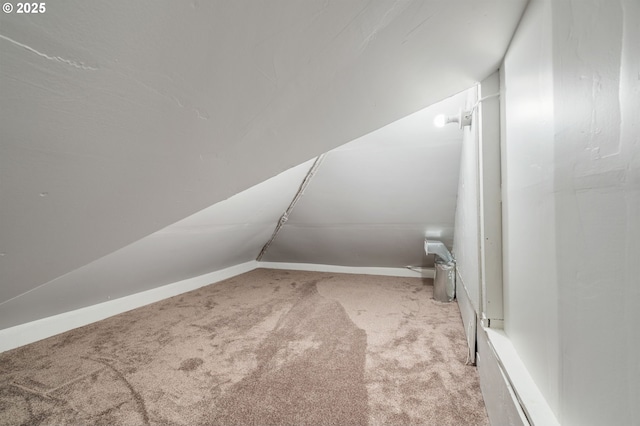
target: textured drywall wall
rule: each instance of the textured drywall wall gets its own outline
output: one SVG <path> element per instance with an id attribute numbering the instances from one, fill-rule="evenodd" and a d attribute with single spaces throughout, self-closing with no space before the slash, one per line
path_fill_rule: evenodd
<path id="1" fill-rule="evenodd" d="M 470 350 L 474 361 L 476 346 L 476 318 L 486 318 L 499 322 L 502 318 L 502 292 L 500 272 L 495 270 L 501 269 L 500 230 L 502 226 L 500 212 L 500 175 L 499 100 L 500 88 L 498 70 L 468 92 L 465 109 L 472 111 L 472 124 L 464 130 L 457 194 L 455 217 L 453 252 L 456 262 L 456 293 L 460 305 Z"/>
<path id="2" fill-rule="evenodd" d="M 637 424 L 640 420 L 640 366 L 637 361 L 640 348 L 637 326 L 640 321 L 640 221 L 640 45 L 640 4 L 635 0 L 573 0 L 551 2 L 532 1 L 506 55 L 504 70 L 506 99 L 504 224 L 505 228 L 505 331 L 562 425 Z"/>
<path id="3" fill-rule="evenodd" d="M 620 0 L 605 2 L 594 0 L 573 0 L 553 3 L 555 145 L 553 153 L 555 158 L 554 173 L 557 271 L 559 302 L 558 307 L 560 332 L 562 425 L 640 424 L 640 331 L 640 172 L 640 3 L 636 0 Z"/>
<path id="4" fill-rule="evenodd" d="M 280 216 L 290 202 L 312 163 L 306 162 L 178 222 L 117 251 L 10 300 L 0 304 L 0 330 L 9 327 L 119 298 L 254 260 L 264 244 L 269 238 Z"/>
<path id="5" fill-rule="evenodd" d="M 488 326 L 495 327 L 502 327 L 504 316 L 503 310 L 502 265 L 503 252 L 502 247 L 502 173 L 500 127 L 501 118 L 500 103 L 500 72 L 496 71 L 481 82 L 479 89 L 479 97 L 482 101 L 478 104 L 479 118 L 479 168 L 480 253 L 481 287 L 482 310 L 484 317 L 488 319 Z"/>
<path id="6" fill-rule="evenodd" d="M 473 120 L 471 126 L 467 127 L 462 131 L 464 135 L 461 154 L 461 161 L 457 186 L 457 201 L 455 213 L 455 229 L 453 247 L 453 253 L 456 260 L 457 285 L 463 285 L 466 289 L 469 300 L 478 316 L 481 314 L 481 294 L 480 281 L 481 277 L 480 264 L 479 197 L 478 188 L 479 122 L 477 110 L 473 114 Z M 469 94 L 465 104 L 465 109 L 470 109 L 478 99 L 478 91 L 476 86 Z"/>
<path id="7" fill-rule="evenodd" d="M 48 3 L 44 14 L 0 14 L 0 127 L 2 131 L 0 150 L 0 301 L 5 301 L 78 268 L 321 153 L 348 142 L 470 86 L 497 68 L 524 5 L 524 0 L 427 2 L 423 1 L 255 1 L 135 1 L 85 2 L 80 0 Z"/>
<path id="8" fill-rule="evenodd" d="M 558 312 L 558 283 L 556 273 L 556 240 L 554 164 L 554 116 L 551 21 L 552 11 L 550 2 L 534 0 L 529 4 L 505 58 L 502 77 L 504 103 L 503 150 L 503 204 L 504 298 L 505 330 L 537 385 L 554 411 L 559 416 L 559 388 L 560 382 Z"/>
<path id="9" fill-rule="evenodd" d="M 461 145 L 463 132 L 454 124 L 438 129 L 433 124 L 433 118 L 440 113 L 455 115 L 464 105 L 467 94 L 463 92 L 395 122 L 328 153 L 301 198 L 264 257 L 264 261 L 327 264 L 331 265 L 392 267 L 425 266 L 433 263 L 424 253 L 424 236 L 441 240 L 451 248 Z"/>

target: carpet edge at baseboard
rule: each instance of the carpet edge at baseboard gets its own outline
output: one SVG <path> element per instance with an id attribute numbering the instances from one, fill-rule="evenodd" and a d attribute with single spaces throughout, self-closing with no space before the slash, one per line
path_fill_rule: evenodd
<path id="1" fill-rule="evenodd" d="M 257 267 L 269 269 L 297 270 L 304 271 L 330 272 L 339 273 L 388 276 L 402 277 L 435 278 L 435 268 L 421 268 L 420 272 L 408 268 L 386 267 L 360 267 L 302 263 L 271 262 L 259 261 Z"/>
<path id="2" fill-rule="evenodd" d="M 258 268 L 312 271 L 389 276 L 433 278 L 435 274 L 434 268 L 421 268 L 420 272 L 406 268 L 376 267 L 354 267 L 334 265 L 250 261 L 223 269 L 134 294 L 26 323 L 0 330 L 0 353 L 56 335 L 80 327 L 162 300 L 251 271 Z"/>
<path id="3" fill-rule="evenodd" d="M 0 353 L 31 343 L 80 327 L 153 303 L 212 284 L 222 281 L 258 268 L 258 262 L 250 261 L 223 269 L 162 286 L 120 298 L 78 309 L 0 330 Z"/>

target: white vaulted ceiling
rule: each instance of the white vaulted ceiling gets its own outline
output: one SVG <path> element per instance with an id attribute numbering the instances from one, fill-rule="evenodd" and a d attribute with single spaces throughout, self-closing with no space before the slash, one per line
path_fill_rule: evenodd
<path id="1" fill-rule="evenodd" d="M 284 171 L 472 86 L 497 68 L 524 7 L 526 0 L 378 1 L 177 1 L 66 2 L 49 3 L 42 15 L 1 14 L 0 25 L 0 305 L 13 300 L 88 265 L 166 227 Z M 172 279 L 194 274 L 200 266 L 166 272 Z M 148 283 L 125 290 L 133 294 Z"/>

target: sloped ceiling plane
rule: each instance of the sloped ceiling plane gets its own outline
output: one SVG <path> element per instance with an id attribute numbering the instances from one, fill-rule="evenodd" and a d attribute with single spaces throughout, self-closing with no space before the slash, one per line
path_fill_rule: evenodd
<path id="1" fill-rule="evenodd" d="M 402 117 L 431 126 L 429 106 L 469 88 L 497 69 L 527 1 L 523 0 L 305 1 L 158 2 L 142 1 L 47 3 L 46 13 L 26 16 L 0 15 L 0 129 L 0 329 L 124 295 L 254 258 L 267 240 L 316 156 L 329 152 L 303 199 L 265 257 L 270 260 L 382 266 L 424 262 L 421 251 L 408 254 L 417 232 L 436 231 L 450 241 L 455 203 L 460 140 L 454 129 L 435 134 L 429 130 L 402 133 Z M 459 97 L 446 102 L 461 103 Z"/>

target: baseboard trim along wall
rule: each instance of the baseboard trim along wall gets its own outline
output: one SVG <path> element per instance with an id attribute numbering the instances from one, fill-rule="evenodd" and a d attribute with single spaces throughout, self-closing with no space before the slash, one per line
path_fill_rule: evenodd
<path id="1" fill-rule="evenodd" d="M 218 282 L 253 270 L 258 266 L 256 261 L 248 262 L 206 274 L 131 295 L 53 316 L 1 330 L 0 331 L 0 352 L 2 352 L 44 339 L 118 314 Z"/>
<path id="2" fill-rule="evenodd" d="M 420 267 L 415 269 L 386 267 L 356 267 L 318 264 L 296 263 L 270 262 L 262 262 L 258 262 L 258 267 L 270 269 L 296 270 L 307 271 L 328 272 L 352 274 L 377 275 L 385 276 L 435 278 L 435 269 L 431 268 Z"/>
<path id="3" fill-rule="evenodd" d="M 432 268 L 416 268 L 350 267 L 330 265 L 266 262 L 249 261 L 245 263 L 184 280 L 142 292 L 34 321 L 5 329 L 0 330 L 0 352 L 2 352 L 44 339 L 134 309 L 205 286 L 260 268 L 313 271 L 390 276 L 434 278 L 436 271 Z"/>
<path id="4" fill-rule="evenodd" d="M 559 422 L 526 368 L 510 340 L 503 330 L 481 327 L 487 344 L 486 352 L 494 355 L 503 377 L 524 414 L 532 426 L 558 426 Z M 512 424 L 501 422 L 494 423 L 492 419 L 492 424 Z M 483 388 L 483 393 L 486 402 L 487 397 Z M 481 374 L 481 388 L 482 386 L 482 372 Z M 481 334 L 479 330 L 479 341 Z"/>
<path id="5" fill-rule="evenodd" d="M 459 274 L 456 273 L 456 298 L 460 310 L 463 326 L 465 330 L 465 334 L 469 351 L 469 356 L 468 361 L 472 364 L 476 364 L 476 345 L 477 333 L 476 328 L 478 315 L 474 308 L 464 284 Z"/>
<path id="6" fill-rule="evenodd" d="M 491 425 L 529 426 L 531 424 L 525 415 L 512 387 L 510 382 L 506 376 L 498 357 L 490 343 L 487 331 L 478 320 L 477 327 L 477 343 L 478 351 L 476 355 L 476 363 L 480 380 L 480 386 L 488 415 Z"/>

